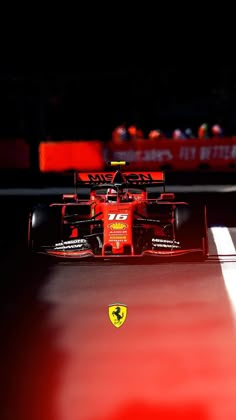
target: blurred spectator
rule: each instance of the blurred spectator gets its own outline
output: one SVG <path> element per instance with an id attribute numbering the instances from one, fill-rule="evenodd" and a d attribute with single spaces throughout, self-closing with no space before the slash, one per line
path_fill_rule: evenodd
<path id="1" fill-rule="evenodd" d="M 163 135 L 161 131 L 157 129 L 153 129 L 155 130 L 151 130 L 148 134 L 148 139 L 153 140 L 158 140 L 164 137 L 163 136 Z"/>
<path id="2" fill-rule="evenodd" d="M 223 133 L 223 129 L 222 128 L 219 124 L 216 124 L 211 127 L 211 132 L 213 137 L 222 137 Z"/>
<path id="3" fill-rule="evenodd" d="M 129 140 L 129 133 L 126 126 L 126 123 L 122 123 L 122 124 L 118 126 L 113 130 L 112 135 L 112 140 L 116 142 L 121 142 Z"/>
<path id="4" fill-rule="evenodd" d="M 186 128 L 185 131 L 185 135 L 187 139 L 194 139 L 195 137 L 193 133 L 191 128 Z"/>
<path id="5" fill-rule="evenodd" d="M 184 132 L 179 129 L 175 129 L 173 132 L 172 137 L 174 139 L 186 139 L 186 136 Z"/>
<path id="6" fill-rule="evenodd" d="M 200 125 L 198 129 L 198 138 L 203 139 L 209 138 L 208 131 L 208 124 L 206 123 L 204 123 Z"/>
<path id="7" fill-rule="evenodd" d="M 144 137 L 144 134 L 142 130 L 135 125 L 133 124 L 128 127 L 129 138 L 132 140 L 142 138 Z"/>

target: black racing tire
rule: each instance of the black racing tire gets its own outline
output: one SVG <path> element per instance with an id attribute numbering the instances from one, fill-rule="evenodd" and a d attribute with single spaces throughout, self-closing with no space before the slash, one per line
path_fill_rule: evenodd
<path id="1" fill-rule="evenodd" d="M 28 249 L 33 252 L 38 252 L 44 246 L 48 246 L 52 245 L 61 240 L 62 226 L 61 206 L 56 206 L 50 207 L 49 205 L 39 204 L 33 208 L 29 216 L 28 223 Z"/>
<path id="2" fill-rule="evenodd" d="M 174 227 L 176 240 L 180 242 L 185 249 L 194 249 L 198 248 L 201 249 L 197 258 L 195 259 L 204 260 L 208 257 L 208 237 L 207 220 L 206 207 L 203 205 L 196 208 L 193 207 L 188 204 L 177 204 L 174 211 Z"/>

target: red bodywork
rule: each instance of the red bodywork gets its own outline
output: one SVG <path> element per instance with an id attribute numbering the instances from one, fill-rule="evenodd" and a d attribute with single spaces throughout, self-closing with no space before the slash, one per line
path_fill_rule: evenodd
<path id="1" fill-rule="evenodd" d="M 170 225 L 173 231 L 173 241 L 175 240 L 174 227 L 174 212 L 177 205 L 188 204 L 174 201 L 174 194 L 165 192 L 164 172 L 138 172 L 134 173 L 117 171 L 114 173 L 110 172 L 94 173 L 84 173 L 76 174 L 76 189 L 75 194 L 63 195 L 63 203 L 55 203 L 50 206 L 61 206 L 62 222 L 62 231 L 67 224 L 71 228 L 70 233 L 65 241 L 47 249 L 46 253 L 59 257 L 73 258 L 92 257 L 141 257 L 145 255 L 160 256 L 171 256 L 203 251 L 204 256 L 208 256 L 207 221 L 205 212 L 205 225 L 206 235 L 200 248 L 190 249 L 167 245 L 145 247 L 138 253 L 136 240 L 142 240 L 142 236 L 150 231 L 153 238 L 164 242 L 167 237 L 165 226 Z M 116 202 L 106 202 L 106 192 L 98 190 L 102 188 L 106 189 L 108 185 L 115 185 L 116 181 L 123 182 L 127 188 L 125 199 L 122 195 L 117 194 Z M 84 250 L 79 241 L 84 237 L 83 230 L 87 225 L 87 237 L 99 235 L 102 230 L 99 252 L 95 252 L 92 248 Z M 77 187 L 77 182 L 92 189 L 88 200 L 78 198 Z M 156 199 L 148 199 L 147 186 L 158 185 L 163 186 L 163 190 Z M 157 214 L 151 217 L 147 210 L 149 203 L 153 203 L 157 207 Z M 66 218 L 68 207 L 72 208 L 75 206 L 75 216 L 72 222 Z M 158 212 L 161 207 L 163 211 L 167 208 L 169 212 L 161 211 L 164 223 L 157 223 L 160 216 Z M 134 226 L 139 229 L 139 236 L 135 237 Z M 83 208 L 88 208 L 87 214 L 79 211 Z"/>

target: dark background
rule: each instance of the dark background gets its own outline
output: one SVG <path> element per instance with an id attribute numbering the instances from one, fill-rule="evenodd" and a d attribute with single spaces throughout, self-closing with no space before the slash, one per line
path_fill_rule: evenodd
<path id="1" fill-rule="evenodd" d="M 168 131 L 180 126 L 191 126 L 194 130 L 203 122 L 221 122 L 227 134 L 236 133 L 235 124 L 235 100 L 236 72 L 231 69 L 223 69 L 212 72 L 204 68 L 198 71 L 169 68 L 146 71 L 134 71 L 102 73 L 35 73 L 27 74 L 1 73 L 0 84 L 0 138 L 23 137 L 33 144 L 48 137 L 64 139 L 109 139 L 113 128 L 125 119 L 128 124 L 135 122 L 141 126 L 145 133 L 156 126 Z M 49 317 L 55 306 L 50 300 L 42 302 L 41 297 L 43 287 L 50 282 L 50 268 L 46 262 L 36 265 L 35 260 L 30 258 L 27 251 L 27 239 L 28 215 L 33 206 L 39 202 L 55 201 L 58 197 L 37 195 L 33 196 L 8 196 L 3 194 L 0 199 L 1 230 L 2 240 L 0 246 L 1 286 L 0 324 L 1 392 L 0 414 L 1 420 L 58 420 L 55 410 L 55 401 L 65 362 L 65 355 L 58 347 L 58 337 L 59 331 L 50 324 Z M 208 208 L 209 226 L 220 224 L 228 226 L 235 226 L 235 193 L 189 194 L 177 194 L 177 199 L 185 200 L 196 203 L 206 203 Z M 27 173 L 24 179 L 18 173 L 11 177 L 4 173 L 0 178 L 0 185 L 34 186 L 41 186 L 42 178 L 33 177 Z M 65 286 L 65 300 L 69 295 L 71 286 L 76 294 L 79 277 L 75 277 L 69 287 Z M 199 173 L 195 178 L 184 175 L 184 181 L 199 183 Z M 209 175 L 202 174 L 202 183 L 209 183 Z M 183 415 L 187 412 L 196 413 L 195 407 L 189 410 L 185 408 Z M 158 412 L 167 412 L 167 417 L 170 412 L 169 407 Z M 140 406 L 147 418 L 151 416 Z M 181 407 L 177 407 L 177 418 L 180 411 Z M 55 177 L 50 183 L 55 186 Z M 210 277 L 210 288 L 213 277 L 213 273 Z M 49 186 L 48 177 L 44 184 Z M 173 181 L 178 182 L 175 173 Z M 91 273 L 88 266 L 88 280 Z M 185 301 L 182 306 L 188 309 Z M 215 261 L 210 261 L 211 268 Z"/>
<path id="2" fill-rule="evenodd" d="M 0 73 L 0 138 L 20 136 L 34 142 L 45 138 L 57 139 L 98 139 L 106 141 L 110 139 L 112 130 L 123 121 L 129 124 L 137 124 L 144 132 L 146 136 L 151 129 L 157 128 L 163 130 L 167 136 L 171 136 L 172 131 L 176 128 L 184 129 L 188 127 L 192 128 L 195 135 L 200 124 L 207 122 L 210 126 L 216 123 L 220 123 L 224 129 L 225 135 L 232 135 L 236 133 L 236 67 L 219 64 L 203 65 L 190 65 L 166 66 L 158 62 L 144 69 L 138 69 L 114 71 L 22 72 L 9 71 Z"/>

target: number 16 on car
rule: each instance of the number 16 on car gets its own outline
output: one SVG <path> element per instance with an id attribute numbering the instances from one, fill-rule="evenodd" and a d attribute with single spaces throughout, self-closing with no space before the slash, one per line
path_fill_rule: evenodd
<path id="1" fill-rule="evenodd" d="M 108 216 L 108 220 L 127 220 L 128 216 L 128 214 L 123 214 L 109 213 Z"/>

